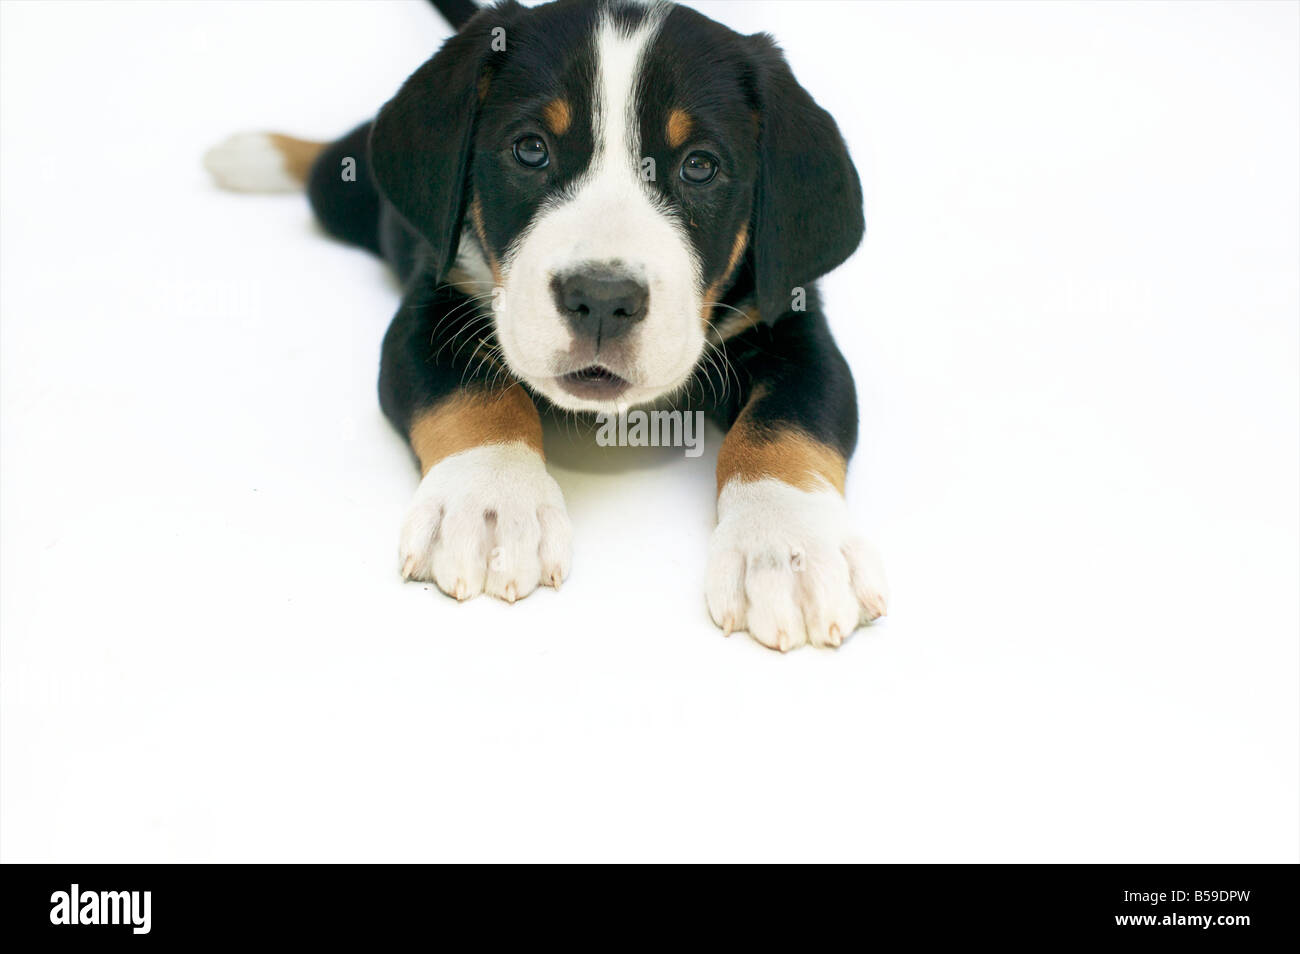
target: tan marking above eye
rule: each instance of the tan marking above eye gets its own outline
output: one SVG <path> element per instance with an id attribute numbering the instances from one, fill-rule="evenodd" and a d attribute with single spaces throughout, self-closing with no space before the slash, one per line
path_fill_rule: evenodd
<path id="1" fill-rule="evenodd" d="M 686 111 L 679 108 L 674 108 L 669 113 L 666 126 L 666 139 L 669 146 L 674 149 L 686 142 L 693 128 L 693 119 Z"/>
<path id="2" fill-rule="evenodd" d="M 422 474 L 426 473 L 439 461 L 454 454 L 485 445 L 522 442 L 542 455 L 542 430 L 539 416 L 535 406 L 522 385 L 514 384 L 508 388 L 485 391 L 460 391 L 433 407 L 415 416 L 410 427 L 410 443 L 420 462 Z"/>
<path id="3" fill-rule="evenodd" d="M 572 110 L 568 101 L 562 98 L 557 98 L 546 105 L 543 110 L 543 119 L 549 130 L 556 136 L 563 136 L 568 130 L 572 122 Z"/>

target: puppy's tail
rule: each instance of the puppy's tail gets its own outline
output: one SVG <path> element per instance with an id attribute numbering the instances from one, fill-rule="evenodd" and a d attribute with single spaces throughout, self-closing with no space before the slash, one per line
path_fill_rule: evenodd
<path id="1" fill-rule="evenodd" d="M 242 133 L 231 136 L 205 154 L 203 163 L 220 187 L 235 191 L 257 193 L 293 192 L 303 190 L 313 163 L 327 143 L 304 140 L 277 133 Z"/>
<path id="2" fill-rule="evenodd" d="M 220 187 L 234 191 L 253 193 L 275 193 L 304 191 L 313 163 L 329 143 L 300 139 L 279 133 L 259 132 L 235 134 L 209 150 L 203 158 L 204 165 Z M 458 30 L 481 9 L 474 0 L 431 0 L 433 5 L 454 29 Z"/>

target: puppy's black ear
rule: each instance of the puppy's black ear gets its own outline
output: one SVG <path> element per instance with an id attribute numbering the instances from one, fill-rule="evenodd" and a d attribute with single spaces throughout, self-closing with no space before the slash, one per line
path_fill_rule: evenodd
<path id="1" fill-rule="evenodd" d="M 785 59 L 769 35 L 759 34 L 747 38 L 751 45 L 759 127 L 759 164 L 751 244 L 759 312 L 769 322 L 790 310 L 795 288 L 808 284 L 843 262 L 859 246 L 864 230 L 863 199 L 858 175 L 834 120 L 796 81 Z"/>
<path id="2" fill-rule="evenodd" d="M 508 28 L 522 8 L 511 2 L 481 11 L 405 82 L 396 95 L 381 109 L 373 125 L 369 144 L 373 174 L 379 188 L 403 217 L 431 244 L 440 280 L 455 260 L 466 204 L 466 186 L 479 107 L 487 91 L 493 66 L 507 53 L 510 39 Z"/>

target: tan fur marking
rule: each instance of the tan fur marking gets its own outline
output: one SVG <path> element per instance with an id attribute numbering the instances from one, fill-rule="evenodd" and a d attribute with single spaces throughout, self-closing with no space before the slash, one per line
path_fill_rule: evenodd
<path id="1" fill-rule="evenodd" d="M 502 275 L 499 262 L 487 242 L 483 220 L 482 208 L 479 198 L 476 194 L 470 204 L 470 213 L 472 222 L 481 247 L 487 259 L 495 281 L 499 286 L 502 282 Z"/>
<path id="2" fill-rule="evenodd" d="M 286 169 L 290 176 L 300 183 L 306 183 L 313 163 L 327 144 L 320 142 L 303 140 L 277 133 L 267 133 L 268 137 L 274 147 L 281 155 L 284 160 Z"/>
<path id="3" fill-rule="evenodd" d="M 688 138 L 693 128 L 693 121 L 691 117 L 686 111 L 679 108 L 674 108 L 669 113 L 666 126 L 666 139 L 669 146 L 675 149 L 682 145 Z"/>
<path id="4" fill-rule="evenodd" d="M 567 99 L 557 98 L 546 105 L 543 110 L 543 119 L 547 126 L 554 135 L 561 136 L 567 132 L 572 122 L 572 111 Z"/>
<path id="5" fill-rule="evenodd" d="M 422 476 L 445 457 L 484 445 L 523 442 L 542 456 L 542 430 L 539 416 L 535 406 L 522 385 L 515 384 L 504 390 L 477 392 L 462 391 L 415 417 L 410 429 L 410 443 L 420 462 Z"/>
<path id="6" fill-rule="evenodd" d="M 702 315 L 703 321 L 707 324 L 712 316 L 713 306 L 709 303 L 715 301 L 715 296 L 719 294 L 725 282 L 731 277 L 747 247 L 748 231 L 748 222 L 741 226 L 734 240 L 733 247 L 726 269 L 719 279 L 706 289 L 703 297 L 704 303 Z"/>
<path id="7" fill-rule="evenodd" d="M 733 245 L 726 272 L 727 277 L 734 271 L 746 249 L 748 236 L 748 223 L 744 223 L 741 227 L 736 236 Z"/>
<path id="8" fill-rule="evenodd" d="M 748 305 L 739 309 L 739 314 L 733 311 L 729 311 L 718 320 L 713 326 L 720 339 L 725 341 L 755 326 L 760 322 L 760 316 L 756 308 Z"/>
<path id="9" fill-rule="evenodd" d="M 839 452 L 793 429 L 766 428 L 754 425 L 750 420 L 753 407 L 763 392 L 758 387 L 727 434 L 720 449 L 717 464 L 717 489 L 719 493 L 731 479 L 750 482 L 771 477 L 806 491 L 834 487 L 840 494 L 844 493 L 846 462 Z"/>
<path id="10" fill-rule="evenodd" d="M 483 102 L 486 98 L 490 89 L 490 77 L 486 75 L 482 75 L 477 82 L 477 92 L 479 101 Z"/>

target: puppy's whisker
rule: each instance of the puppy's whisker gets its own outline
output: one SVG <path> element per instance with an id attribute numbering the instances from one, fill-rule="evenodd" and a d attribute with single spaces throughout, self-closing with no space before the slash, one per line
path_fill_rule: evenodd
<path id="1" fill-rule="evenodd" d="M 740 380 L 724 348 L 706 339 L 706 343 L 711 350 L 711 355 L 716 356 L 715 364 L 720 364 L 719 372 L 722 377 L 722 397 L 720 403 L 725 400 L 728 394 L 730 380 L 734 375 L 738 392 L 740 388 Z"/>
<path id="2" fill-rule="evenodd" d="M 708 301 L 704 301 L 703 304 L 706 307 L 718 307 L 726 309 L 736 313 L 748 319 L 753 317 L 750 313 L 724 302 Z"/>
<path id="3" fill-rule="evenodd" d="M 725 348 L 725 341 L 719 336 L 719 343 L 712 342 L 706 337 L 705 342 L 719 357 L 723 365 L 724 376 L 723 380 L 724 398 L 726 393 L 729 378 L 734 376 L 738 394 L 743 391 L 740 379 L 734 368 Z M 716 334 L 717 330 L 713 327 L 709 328 Z"/>
<path id="4" fill-rule="evenodd" d="M 486 300 L 487 296 L 474 296 L 461 303 L 439 317 L 430 332 L 430 345 L 434 344 L 437 338 L 438 331 L 454 317 L 460 314 L 473 311 L 482 301 Z"/>
<path id="5" fill-rule="evenodd" d="M 454 331 L 433 356 L 433 360 L 436 362 L 442 351 L 454 343 L 463 335 L 471 337 L 485 329 L 492 320 L 491 316 L 478 315 L 468 320 L 460 327 Z M 455 363 L 456 354 L 462 349 L 458 348 L 451 358 L 451 363 Z"/>
<path id="6" fill-rule="evenodd" d="M 468 346 L 473 339 L 479 342 L 465 363 L 471 363 L 479 350 L 488 339 L 492 337 L 492 333 L 483 323 L 479 323 L 475 328 L 466 335 L 465 339 L 453 355 L 451 360 L 454 365 L 461 352 Z"/>
<path id="7" fill-rule="evenodd" d="M 706 365 L 701 369 L 705 372 L 704 377 L 708 380 L 714 403 L 720 403 L 718 392 L 713 377 L 713 372 L 721 373 L 715 362 L 713 355 L 707 350 L 702 353 L 702 358 Z"/>
<path id="8" fill-rule="evenodd" d="M 462 385 L 464 383 L 476 356 L 481 348 L 487 343 L 487 337 L 480 337 L 478 345 L 471 354 L 467 362 L 467 368 L 465 373 L 462 377 Z M 484 361 L 491 355 L 491 349 L 489 346 L 489 350 L 484 356 Z M 477 374 L 478 369 L 482 367 L 481 361 L 478 366 L 474 368 L 475 374 Z"/>
<path id="9" fill-rule="evenodd" d="M 477 341 L 477 344 L 465 365 L 466 370 L 462 375 L 462 383 L 464 382 L 465 376 L 474 357 L 482 346 L 484 342 L 484 337 L 481 333 L 484 329 L 481 328 L 467 334 L 464 340 L 452 355 L 449 363 L 454 367 L 461 352 L 473 342 Z"/>

